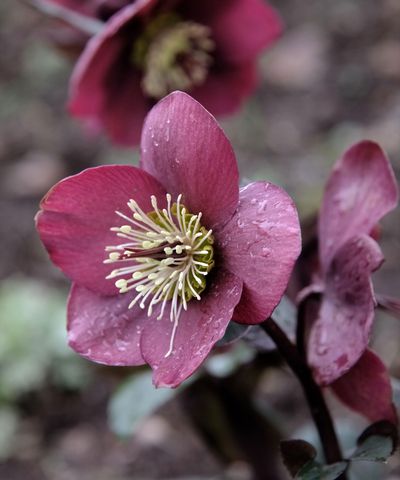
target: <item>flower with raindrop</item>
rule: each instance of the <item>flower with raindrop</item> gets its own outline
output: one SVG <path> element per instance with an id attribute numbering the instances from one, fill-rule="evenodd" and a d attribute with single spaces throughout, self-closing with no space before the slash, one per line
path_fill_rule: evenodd
<path id="1" fill-rule="evenodd" d="M 231 145 L 212 115 L 184 92 L 174 92 L 156 104 L 147 117 L 142 134 L 140 167 L 116 165 L 91 168 L 56 184 L 42 201 L 36 222 L 39 234 L 52 260 L 73 282 L 68 304 L 68 333 L 70 346 L 84 356 L 94 361 L 111 365 L 140 365 L 146 363 L 153 368 L 153 382 L 158 386 L 177 386 L 198 368 L 218 340 L 222 338 L 230 321 L 255 325 L 269 317 L 284 293 L 291 271 L 300 251 L 300 231 L 296 209 L 291 199 L 281 188 L 264 181 L 254 182 L 239 190 L 237 164 Z"/>

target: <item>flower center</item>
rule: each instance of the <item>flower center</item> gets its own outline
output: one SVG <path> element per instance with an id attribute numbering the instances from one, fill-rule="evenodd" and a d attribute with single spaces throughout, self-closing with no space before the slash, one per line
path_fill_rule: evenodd
<path id="1" fill-rule="evenodd" d="M 156 17 L 149 23 L 141 36 L 135 41 L 132 54 L 132 62 L 143 71 L 142 88 L 147 95 L 156 99 L 160 99 L 172 91 L 177 90 L 189 90 L 204 83 L 207 77 L 209 68 L 212 62 L 211 53 L 215 47 L 209 27 L 190 21 L 181 21 L 178 15 L 171 13 L 164 13 Z"/>
<path id="2" fill-rule="evenodd" d="M 160 312 L 157 319 L 161 319 L 166 309 L 169 308 L 169 317 L 173 325 L 169 349 L 165 357 L 172 353 L 175 334 L 182 308 L 186 311 L 188 302 L 193 298 L 199 299 L 206 286 L 206 276 L 214 265 L 213 237 L 212 230 L 205 229 L 200 222 L 202 213 L 191 214 L 181 202 L 182 194 L 177 197 L 176 203 L 172 203 L 172 195 L 166 194 L 167 208 L 159 209 L 156 198 L 152 195 L 151 202 L 154 210 L 148 213 L 144 212 L 133 199 L 127 203 L 133 215 L 129 217 L 117 211 L 117 215 L 127 221 L 126 225 L 110 228 L 125 242 L 118 245 L 105 247 L 110 256 L 103 263 L 122 263 L 127 265 L 113 270 L 106 278 L 113 279 L 120 277 L 115 283 L 120 293 L 134 292 L 134 296 L 128 308 L 132 308 L 137 302 L 142 309 L 147 309 L 147 316 L 151 316 L 155 306 L 160 304 Z"/>

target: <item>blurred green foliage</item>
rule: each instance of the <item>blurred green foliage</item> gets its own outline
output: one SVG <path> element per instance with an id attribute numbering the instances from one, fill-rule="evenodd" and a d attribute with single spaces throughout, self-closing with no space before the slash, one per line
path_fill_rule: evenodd
<path id="1" fill-rule="evenodd" d="M 50 288 L 36 281 L 21 279 L 13 279 L 3 283 L 0 289 L 0 400 L 7 401 L 15 400 L 21 395 L 41 388 L 45 381 L 67 388 L 75 389 L 84 385 L 88 378 L 89 371 L 87 365 L 67 347 L 65 323 L 66 313 L 66 299 L 64 294 L 54 288 Z"/>
<path id="2" fill-rule="evenodd" d="M 18 417 L 18 413 L 15 408 L 10 405 L 4 405 L 0 407 L 0 426 L 1 424 L 0 433 L 0 459 L 5 457 L 12 452 L 13 446 L 13 438 L 17 431 L 19 419 Z"/>
<path id="3" fill-rule="evenodd" d="M 142 419 L 149 415 L 175 395 L 182 387 L 175 389 L 163 388 L 159 389 L 155 389 L 151 380 L 152 375 L 150 371 L 144 371 L 133 375 L 121 384 L 111 399 L 108 409 L 108 415 L 110 427 L 116 434 L 123 437 L 132 435 Z"/>
<path id="4" fill-rule="evenodd" d="M 73 390 L 82 388 L 88 381 L 90 377 L 89 365 L 69 349 L 67 345 L 65 324 L 66 318 L 66 295 L 59 290 L 36 281 L 21 277 L 4 281 L 0 288 L 0 426 L 0 458 L 4 458 L 12 452 L 15 434 L 18 430 L 20 415 L 18 408 L 18 402 L 21 398 L 51 385 L 64 389 Z"/>
<path id="5" fill-rule="evenodd" d="M 120 384 L 112 396 L 108 406 L 108 422 L 113 432 L 122 437 L 127 437 L 133 435 L 140 422 L 152 414 L 159 408 L 195 381 L 202 374 L 198 372 L 186 379 L 184 383 L 175 389 L 165 388 L 154 388 L 152 381 L 152 372 L 147 369 L 135 373 Z M 206 371 L 214 377 L 225 377 L 231 374 L 242 365 L 250 361 L 254 356 L 254 351 L 243 342 L 238 342 L 227 350 L 210 356 L 206 361 L 204 366 Z"/>

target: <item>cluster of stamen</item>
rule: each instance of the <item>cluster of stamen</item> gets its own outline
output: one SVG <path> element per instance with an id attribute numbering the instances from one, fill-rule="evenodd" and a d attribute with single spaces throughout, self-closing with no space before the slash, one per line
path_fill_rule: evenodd
<path id="1" fill-rule="evenodd" d="M 187 91 L 196 86 L 200 85 L 206 80 L 212 60 L 211 54 L 215 47 L 209 27 L 190 21 L 183 21 L 176 15 L 172 13 L 163 13 L 149 22 L 144 32 L 135 42 L 132 57 L 136 66 L 143 70 L 142 87 L 146 94 L 154 98 L 159 99 L 174 90 L 183 90 Z"/>
<path id="2" fill-rule="evenodd" d="M 106 278 L 111 279 L 119 278 L 114 282 L 120 293 L 134 292 L 134 296 L 128 307 L 130 308 L 137 304 L 143 309 L 147 309 L 147 316 L 152 316 L 155 306 L 159 307 L 157 319 L 161 319 L 169 307 L 169 319 L 173 324 L 169 349 L 165 356 L 172 354 L 175 335 L 182 309 L 186 311 L 188 302 L 193 298 L 200 300 L 200 295 L 206 287 L 205 277 L 214 266 L 212 230 L 205 229 L 200 222 L 202 214 L 191 214 L 181 202 L 182 196 L 177 197 L 176 203 L 172 203 L 172 195 L 166 194 L 166 208 L 159 208 L 155 196 L 150 197 L 153 211 L 145 213 L 133 199 L 127 202 L 133 216 L 127 216 L 117 211 L 117 215 L 126 221 L 125 225 L 111 229 L 119 237 L 125 239 L 124 243 L 105 247 L 110 256 L 103 263 L 123 263 L 127 265 L 113 270 Z"/>

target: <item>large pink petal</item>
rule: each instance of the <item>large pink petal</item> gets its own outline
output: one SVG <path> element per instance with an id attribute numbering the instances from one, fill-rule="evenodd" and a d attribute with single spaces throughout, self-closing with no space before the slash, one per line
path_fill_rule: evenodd
<path id="1" fill-rule="evenodd" d="M 75 284 L 71 290 L 68 305 L 68 339 L 70 347 L 83 356 L 93 361 L 109 365 L 118 365 L 123 366 L 144 364 L 139 345 L 141 333 L 147 321 L 146 312 L 137 306 L 132 309 L 127 308 L 133 296 L 126 294 L 111 296 L 101 296 Z"/>
<path id="2" fill-rule="evenodd" d="M 123 243 L 110 228 L 114 226 L 120 226 L 127 222 L 115 215 L 117 210 L 127 215 L 132 215 L 126 204 L 131 198 L 136 200 L 145 211 L 153 210 L 149 196 L 154 195 L 160 198 L 160 204 L 165 203 L 165 192 L 159 183 L 149 174 L 133 166 L 120 166 L 116 165 L 88 169 L 77 175 L 64 179 L 53 187 L 41 202 L 41 210 L 37 217 L 37 227 L 41 238 L 53 262 L 62 269 L 67 276 L 79 284 L 99 293 L 111 295 L 117 294 L 117 290 L 112 280 L 105 279 L 113 267 L 102 262 L 107 257 L 105 250 L 105 246 Z"/>
<path id="3" fill-rule="evenodd" d="M 240 199 L 238 208 L 235 214 L 222 230 L 216 232 L 217 244 L 220 244 L 225 267 L 243 280 L 244 285 L 242 298 L 235 310 L 234 320 L 241 323 L 254 324 L 261 322 L 269 317 L 281 298 L 286 288 L 292 269 L 301 249 L 301 240 L 299 223 L 296 209 L 292 200 L 281 188 L 266 182 L 255 182 L 240 190 Z"/>
<path id="4" fill-rule="evenodd" d="M 392 168 L 382 149 L 376 143 L 369 141 L 363 141 L 350 148 L 336 164 L 327 184 L 320 214 L 319 225 L 320 254 L 321 264 L 326 271 L 336 251 L 353 236 L 361 234 L 369 234 L 375 225 L 382 217 L 396 206 L 398 201 L 398 192 L 397 185 Z"/>
<path id="5" fill-rule="evenodd" d="M 375 301 L 370 277 L 372 272 L 379 268 L 383 260 L 382 252 L 376 242 L 367 235 L 361 235 L 353 238 L 341 247 L 334 258 L 327 274 L 324 294 L 318 317 L 311 327 L 310 335 L 308 341 L 308 361 L 314 372 L 314 376 L 319 383 L 325 385 L 330 384 L 349 370 L 359 359 L 367 347 L 374 316 Z"/>
<path id="6" fill-rule="evenodd" d="M 209 76 L 203 85 L 190 91 L 191 95 L 208 110 L 214 115 L 225 115 L 233 113 L 239 109 L 246 98 L 253 92 L 257 85 L 258 81 L 258 77 L 255 63 L 247 62 L 239 66 L 222 68 L 215 70 L 211 70 Z"/>
<path id="7" fill-rule="evenodd" d="M 124 144 L 137 144 L 140 138 L 141 126 L 149 105 L 141 90 L 139 75 L 130 62 L 129 54 L 126 52 L 127 42 L 133 42 L 134 37 L 130 38 L 125 31 L 136 18 L 141 16 L 151 8 L 156 0 L 138 0 L 123 9 L 111 18 L 101 32 L 90 40 L 75 67 L 70 84 L 70 95 L 68 109 L 72 115 L 85 119 L 88 125 L 97 129 L 105 128 L 114 141 Z"/>
<path id="8" fill-rule="evenodd" d="M 133 70 L 130 72 L 122 72 L 119 76 L 115 75 L 108 85 L 108 89 L 105 93 L 105 102 L 101 117 L 103 124 L 108 136 L 116 143 L 128 146 L 139 145 L 143 123 L 147 113 L 151 106 L 150 101 L 144 97 L 141 88 L 139 74 Z"/>
<path id="9" fill-rule="evenodd" d="M 106 80 L 112 71 L 119 69 L 118 61 L 124 46 L 124 38 L 116 35 L 106 36 L 105 28 L 100 34 L 95 36 L 88 42 L 84 51 L 76 64 L 70 80 L 70 85 L 68 109 L 71 114 L 78 117 L 89 118 L 96 118 L 102 113 L 104 106 L 107 93 L 107 85 Z"/>
<path id="10" fill-rule="evenodd" d="M 370 350 L 367 350 L 356 364 L 344 375 L 339 379 L 334 382 L 331 386 L 334 392 L 345 405 L 366 417 L 373 423 L 385 419 L 397 425 L 397 415 L 393 403 L 393 395 L 389 375 L 385 366 L 378 356 Z"/>
<path id="11" fill-rule="evenodd" d="M 173 353 L 165 359 L 166 352 L 168 352 L 172 329 L 172 325 L 167 314 L 161 320 L 151 319 L 146 325 L 141 338 L 141 348 L 143 357 L 153 369 L 153 383 L 159 387 L 176 387 L 196 370 L 204 360 L 215 343 L 223 336 L 227 326 L 232 317 L 233 311 L 240 298 L 242 287 L 241 280 L 228 272 L 219 270 L 209 286 L 207 291 L 199 301 L 192 299 L 188 305 L 188 310 L 182 312 L 176 332 Z"/>
<path id="12" fill-rule="evenodd" d="M 188 0 L 184 9 L 184 13 L 200 23 L 206 24 L 211 28 L 213 38 L 216 44 L 217 54 L 224 63 L 239 64 L 254 59 L 266 47 L 278 37 L 282 29 L 281 22 L 275 10 L 263 0 L 204 0 L 198 1 Z"/>
<path id="13" fill-rule="evenodd" d="M 153 107 L 146 120 L 143 130 L 141 144 L 142 155 L 141 160 L 142 167 L 160 181 L 172 195 L 183 194 L 183 202 L 192 213 L 202 212 L 204 224 L 208 227 L 227 220 L 233 213 L 238 203 L 238 168 L 232 148 L 228 140 L 212 115 L 190 96 L 182 92 L 174 92 L 166 97 Z"/>

